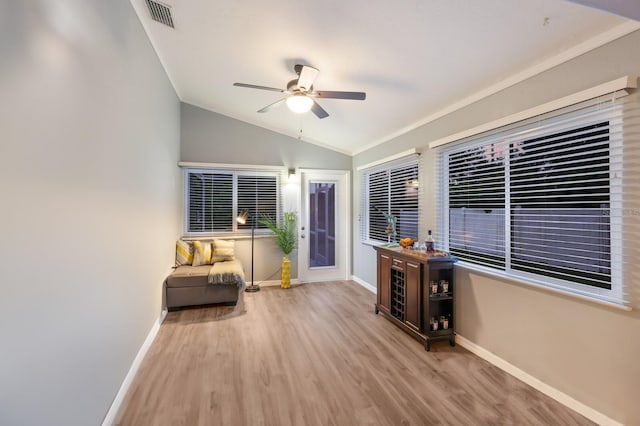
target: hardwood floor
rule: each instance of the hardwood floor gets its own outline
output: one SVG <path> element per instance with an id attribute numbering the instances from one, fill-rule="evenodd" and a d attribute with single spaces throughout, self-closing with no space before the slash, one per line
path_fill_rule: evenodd
<path id="1" fill-rule="evenodd" d="M 466 425 L 583 425 L 592 423 L 583 417 L 458 346 L 452 348 L 445 342 L 434 343 L 430 352 L 382 316 L 373 314 L 375 296 L 350 280 L 295 286 L 288 290 L 272 287 L 256 293 L 244 293 L 237 307 L 212 307 L 188 309 L 168 314 L 133 383 L 117 418 L 117 425 L 431 425 L 445 424 Z"/>

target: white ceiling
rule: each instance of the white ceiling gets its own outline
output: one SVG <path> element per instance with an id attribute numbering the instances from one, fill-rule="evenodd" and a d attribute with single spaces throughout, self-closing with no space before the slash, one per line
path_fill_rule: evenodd
<path id="1" fill-rule="evenodd" d="M 402 0 L 398 1 L 380 0 L 246 0 L 242 1 L 206 0 L 162 0 L 171 7 L 175 30 L 153 21 L 144 0 L 131 0 L 169 77 L 182 101 L 252 124 L 352 155 L 414 128 L 460 106 L 513 84 L 552 66 L 639 28 L 638 23 L 563 0 Z M 321 120 L 311 113 L 295 114 L 283 105 L 265 114 L 255 112 L 283 97 L 280 93 L 235 87 L 231 84 L 238 82 L 282 88 L 296 76 L 292 66 L 297 63 L 310 65 L 321 70 L 313 86 L 317 90 L 362 91 L 368 93 L 365 101 L 317 99 L 330 116 Z"/>

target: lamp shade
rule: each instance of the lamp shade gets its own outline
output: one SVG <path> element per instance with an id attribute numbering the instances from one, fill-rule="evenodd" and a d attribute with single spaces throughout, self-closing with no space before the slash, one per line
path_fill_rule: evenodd
<path id="1" fill-rule="evenodd" d="M 296 113 L 303 113 L 308 112 L 311 108 L 314 101 L 310 98 L 305 95 L 301 94 L 295 94 L 286 99 L 286 103 L 290 110 Z"/>
<path id="2" fill-rule="evenodd" d="M 246 224 L 246 222 L 248 217 L 248 213 L 245 209 L 245 211 L 242 211 L 236 218 L 237 223 L 242 225 Z"/>

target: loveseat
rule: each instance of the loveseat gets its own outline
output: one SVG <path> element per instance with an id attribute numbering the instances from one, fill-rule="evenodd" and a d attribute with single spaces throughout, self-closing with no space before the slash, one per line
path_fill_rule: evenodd
<path id="1" fill-rule="evenodd" d="M 209 241 L 194 241 L 178 240 L 176 244 L 176 268 L 164 281 L 167 310 L 171 311 L 188 306 L 223 303 L 229 305 L 235 305 L 245 285 L 243 268 L 240 262 L 235 258 L 234 249 L 234 240 L 215 240 Z"/>

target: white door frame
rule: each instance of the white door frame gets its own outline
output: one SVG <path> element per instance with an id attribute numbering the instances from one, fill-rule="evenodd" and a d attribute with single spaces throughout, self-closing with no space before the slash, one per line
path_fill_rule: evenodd
<path id="1" fill-rule="evenodd" d="M 330 280 L 345 280 L 349 278 L 351 269 L 351 202 L 350 195 L 351 187 L 350 170 L 304 169 L 300 169 L 300 195 L 299 200 L 300 222 L 298 230 L 298 278 L 301 283 Z M 304 239 L 301 235 L 308 236 L 309 223 L 309 215 L 307 210 L 309 203 L 309 196 L 307 186 L 307 179 L 330 180 L 333 176 L 336 180 L 336 194 L 341 200 L 336 199 L 337 210 L 336 215 L 336 264 L 339 268 L 330 268 L 308 269 L 308 238 Z M 339 273 L 343 264 L 344 266 L 344 274 Z M 331 275 L 331 271 L 336 271 L 335 277 Z M 338 242 L 340 242 L 340 250 L 338 250 Z M 345 185 L 340 185 L 342 180 Z M 337 224 L 341 223 L 341 227 Z"/>

